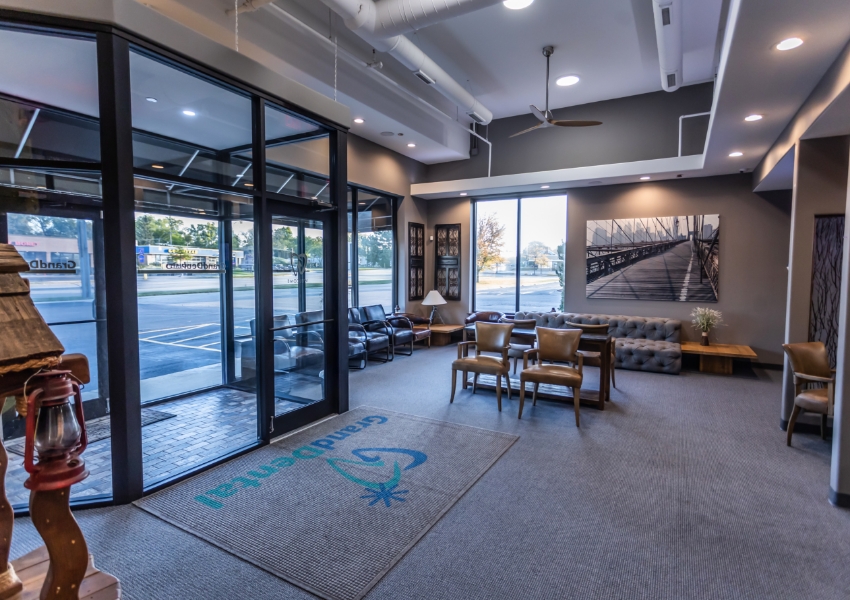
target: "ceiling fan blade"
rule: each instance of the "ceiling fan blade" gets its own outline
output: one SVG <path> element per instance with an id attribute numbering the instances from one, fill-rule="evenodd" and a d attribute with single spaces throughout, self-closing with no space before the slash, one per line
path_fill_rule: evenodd
<path id="1" fill-rule="evenodd" d="M 541 123 L 527 129 L 514 134 L 508 137 L 512 138 L 529 132 L 540 128 L 544 125 Z"/>
<path id="2" fill-rule="evenodd" d="M 563 127 L 584 127 L 597 126 L 603 123 L 599 121 L 591 121 L 569 120 L 558 120 L 548 119 L 547 121 L 552 125 Z"/>
<path id="3" fill-rule="evenodd" d="M 535 106 L 530 104 L 530 108 L 532 113 L 539 121 L 544 122 L 547 120 L 547 116 Z"/>

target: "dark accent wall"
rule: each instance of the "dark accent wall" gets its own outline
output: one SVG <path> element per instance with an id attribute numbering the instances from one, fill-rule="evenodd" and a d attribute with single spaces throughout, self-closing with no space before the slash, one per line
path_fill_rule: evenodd
<path id="1" fill-rule="evenodd" d="M 835 368 L 838 340 L 839 313 L 843 245 L 845 222 L 845 215 L 815 216 L 815 225 L 812 272 L 812 285 L 809 327 L 809 341 L 821 341 L 826 345 L 831 366 Z"/>
<path id="2" fill-rule="evenodd" d="M 535 125 L 539 121 L 530 114 L 494 120 L 489 126 L 489 138 L 493 145 L 492 176 L 674 157 L 678 155 L 679 116 L 711 111 L 714 84 L 706 83 L 681 88 L 671 93 L 662 91 L 554 110 L 554 119 L 600 120 L 604 125 L 584 128 L 549 128 L 510 138 L 513 134 Z M 425 181 L 441 181 L 487 176 L 488 149 L 486 144 L 479 142 L 479 153 L 468 160 L 428 165 Z M 684 154 L 701 152 L 707 125 L 704 119 L 687 119 Z"/>

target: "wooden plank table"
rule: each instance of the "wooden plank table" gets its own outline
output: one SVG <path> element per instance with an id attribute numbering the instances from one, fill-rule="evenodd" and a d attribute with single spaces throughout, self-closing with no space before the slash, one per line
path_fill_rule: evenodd
<path id="1" fill-rule="evenodd" d="M 464 330 L 464 325 L 460 324 L 433 324 L 429 326 L 414 326 L 414 330 L 418 327 L 429 327 L 431 331 L 431 344 L 435 346 L 445 346 L 450 344 L 452 340 L 452 333 Z"/>
<path id="2" fill-rule="evenodd" d="M 41 546 L 35 550 L 11 562 L 18 576 L 24 584 L 23 591 L 13 596 L 9 600 L 37 600 L 49 567 L 49 556 L 45 546 Z M 121 590 L 119 581 L 113 576 L 99 570 L 94 566 L 92 556 L 89 554 L 89 565 L 79 591 L 79 600 L 121 600 Z"/>
<path id="3" fill-rule="evenodd" d="M 733 371 L 733 359 L 757 359 L 757 354 L 747 345 L 713 344 L 704 347 L 697 342 L 686 342 L 681 343 L 682 354 L 694 354 L 699 355 L 700 359 L 699 371 L 703 372 L 727 375 L 731 375 Z"/>

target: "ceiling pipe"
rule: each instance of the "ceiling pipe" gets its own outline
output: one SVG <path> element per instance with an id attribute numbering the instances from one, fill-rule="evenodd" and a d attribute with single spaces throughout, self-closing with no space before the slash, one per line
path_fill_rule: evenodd
<path id="1" fill-rule="evenodd" d="M 275 0 L 246 0 L 238 5 L 237 9 L 229 9 L 225 11 L 227 15 L 233 15 L 234 13 L 240 14 L 248 12 L 253 12 L 266 5 L 270 4 Z"/>
<path id="2" fill-rule="evenodd" d="M 443 95 L 464 110 L 468 117 L 480 124 L 489 124 L 493 117 L 492 112 L 485 107 L 469 92 L 412 42 L 402 35 L 390 35 L 384 32 L 378 33 L 373 31 L 376 22 L 375 18 L 379 11 L 395 11 L 403 9 L 406 0 L 380 0 L 376 3 L 372 0 L 321 0 L 330 8 L 344 19 L 346 26 L 379 51 L 391 54 L 425 83 L 432 86 Z M 407 13 L 409 17 L 403 30 L 408 31 L 414 30 L 410 25 L 417 13 L 425 15 L 417 21 L 429 24 L 495 3 L 491 0 L 440 0 L 444 6 L 439 10 L 429 12 L 423 10 L 421 6 L 416 10 L 408 9 Z M 422 0 L 421 4 L 433 3 L 436 7 L 434 0 Z M 387 1 L 387 9 L 380 8 Z M 265 0 L 251 0 L 256 3 Z M 392 8 L 399 4 L 402 8 Z"/>
<path id="3" fill-rule="evenodd" d="M 682 44 L 682 29 L 681 0 L 652 0 L 659 58 L 662 88 L 666 91 L 671 92 L 676 91 L 681 86 L 683 57 Z"/>
<path id="4" fill-rule="evenodd" d="M 389 37 L 415 31 L 433 24 L 498 4 L 504 0 L 419 0 L 415 3 L 408 0 L 379 0 L 375 1 L 349 0 L 341 0 L 339 3 L 344 5 L 346 23 L 352 30 L 365 29 L 373 34 L 385 37 Z"/>

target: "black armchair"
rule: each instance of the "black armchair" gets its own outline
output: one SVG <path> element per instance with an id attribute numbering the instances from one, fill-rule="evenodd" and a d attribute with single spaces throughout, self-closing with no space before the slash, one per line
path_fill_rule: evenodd
<path id="1" fill-rule="evenodd" d="M 413 353 L 413 345 L 415 337 L 411 320 L 403 316 L 387 316 L 381 304 L 368 306 L 361 307 L 362 314 L 365 318 L 364 326 L 368 330 L 384 330 L 389 335 L 394 355 L 396 346 L 404 346 L 410 344 L 409 352 L 400 353 L 408 356 Z"/>
<path id="2" fill-rule="evenodd" d="M 367 361 L 367 350 L 366 352 L 367 337 L 365 331 L 362 326 L 354 324 L 349 324 L 348 329 L 348 350 L 349 368 L 365 369 Z M 358 362 L 358 366 L 351 366 L 354 360 Z"/>
<path id="3" fill-rule="evenodd" d="M 380 351 L 385 351 L 386 358 L 382 362 L 388 362 L 392 360 L 391 355 L 391 351 L 390 336 L 386 330 L 377 329 L 373 330 L 367 329 L 362 321 L 360 309 L 356 308 L 348 308 L 349 324 L 349 332 L 353 330 L 359 332 L 365 339 L 365 345 L 367 356 Z"/>

